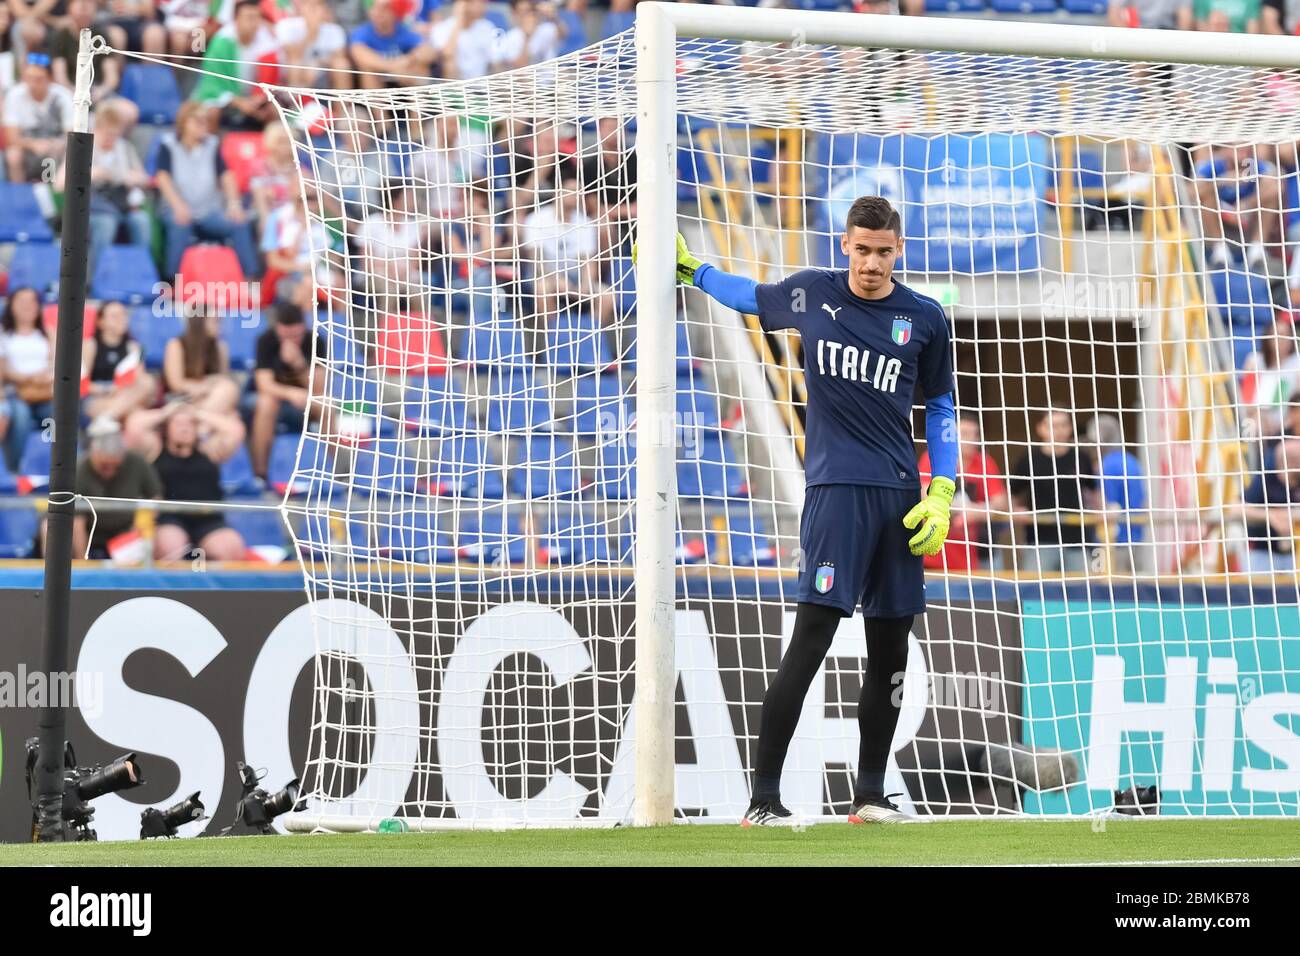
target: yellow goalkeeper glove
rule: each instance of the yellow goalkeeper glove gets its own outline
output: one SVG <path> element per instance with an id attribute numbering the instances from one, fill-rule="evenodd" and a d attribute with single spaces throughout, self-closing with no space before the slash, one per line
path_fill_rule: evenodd
<path id="1" fill-rule="evenodd" d="M 689 250 L 685 240 L 681 233 L 676 234 L 676 277 L 678 282 L 693 285 L 696 270 L 702 265 L 702 261 L 694 256 Z M 638 244 L 634 241 L 632 249 L 632 259 L 634 267 L 637 262 Z"/>
<path id="2" fill-rule="evenodd" d="M 920 523 L 921 530 L 909 540 L 909 549 L 914 556 L 933 556 L 940 552 L 948 534 L 950 525 L 950 505 L 955 492 L 955 482 L 939 475 L 931 480 L 926 498 L 911 509 L 903 520 L 904 527 L 909 530 L 915 529 Z"/>

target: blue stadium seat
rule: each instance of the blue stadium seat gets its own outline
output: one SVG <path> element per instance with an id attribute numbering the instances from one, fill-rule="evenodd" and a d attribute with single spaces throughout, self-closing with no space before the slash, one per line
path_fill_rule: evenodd
<path id="1" fill-rule="evenodd" d="M 566 437 L 551 435 L 533 435 L 526 440 L 521 458 L 510 471 L 509 481 L 510 489 L 517 494 L 530 498 L 573 496 L 581 489 L 581 481 L 575 449 L 572 441 Z"/>
<path id="2" fill-rule="evenodd" d="M 1102 189 L 1105 185 L 1105 167 L 1104 156 L 1101 150 L 1093 149 L 1080 149 L 1075 159 L 1075 164 L 1077 168 L 1076 177 L 1076 188 L 1081 189 Z"/>
<path id="3" fill-rule="evenodd" d="M 541 537 L 540 548 L 542 560 L 548 563 L 564 565 L 588 562 L 610 562 L 608 541 L 604 524 L 596 519 L 578 512 L 574 512 L 553 518 L 549 530 Z"/>
<path id="4" fill-rule="evenodd" d="M 795 0 L 789 5 L 797 8 L 810 11 L 834 11 L 847 10 L 851 8 L 851 3 L 846 0 Z"/>
<path id="5" fill-rule="evenodd" d="M 268 464 L 268 484 L 279 494 L 287 492 L 296 496 L 312 492 L 319 495 L 322 485 L 332 483 L 333 467 L 331 448 L 314 435 L 282 434 L 274 439 Z M 299 473 L 297 479 L 292 478 L 296 469 Z"/>
<path id="6" fill-rule="evenodd" d="M 328 394 L 339 403 L 356 403 L 370 406 L 369 411 L 375 415 L 379 400 L 379 383 L 365 374 L 363 370 L 332 370 L 328 379 Z"/>
<path id="7" fill-rule="evenodd" d="M 601 497 L 616 500 L 631 500 L 635 498 L 636 488 L 635 447 L 627 441 L 628 435 L 623 435 L 600 446 L 600 459 L 598 467 L 597 490 Z"/>
<path id="8" fill-rule="evenodd" d="M 605 369 L 613 365 L 613 357 L 603 333 L 593 317 L 584 313 L 576 312 L 566 312 L 556 317 L 547 330 L 547 361 L 550 366 L 560 372 L 570 372 L 576 369 Z"/>
<path id="9" fill-rule="evenodd" d="M 357 423 L 368 438 L 378 437 L 387 438 L 395 437 L 399 430 L 399 417 L 404 413 L 400 408 L 389 406 L 381 407 L 380 400 L 381 395 L 379 382 L 364 374 L 364 370 L 355 367 L 351 369 L 332 368 L 327 372 L 328 378 L 326 389 L 337 409 L 357 419 Z"/>
<path id="10" fill-rule="evenodd" d="M 498 499 L 505 496 L 505 480 L 500 467 L 491 458 L 483 440 L 473 435 L 458 434 L 444 438 L 432 456 L 433 468 L 428 477 L 428 489 L 430 494 Z"/>
<path id="11" fill-rule="evenodd" d="M 505 316 L 489 322 L 476 323 L 469 329 L 469 334 L 463 337 L 467 354 L 459 357 L 478 367 L 499 365 L 523 366 L 531 363 L 525 347 L 524 330 L 513 317 Z"/>
<path id="12" fill-rule="evenodd" d="M 10 495 L 15 493 L 18 488 L 17 479 L 9 470 L 4 458 L 4 456 L 0 455 L 0 495 Z"/>
<path id="13" fill-rule="evenodd" d="M 686 325 L 683 321 L 679 320 L 676 324 L 675 330 L 676 346 L 676 364 L 678 372 L 686 372 L 698 366 L 700 362 L 694 355 Z M 636 368 L 638 346 L 636 340 L 632 339 L 627 346 L 626 354 L 620 359 L 631 368 Z"/>
<path id="14" fill-rule="evenodd" d="M 925 9 L 926 13 L 963 13 L 980 12 L 986 9 L 986 0 L 926 0 Z"/>
<path id="15" fill-rule="evenodd" d="M 407 430 L 426 435 L 446 433 L 469 428 L 469 418 L 467 401 L 450 376 L 430 376 L 426 377 L 412 377 L 406 381 L 403 417 Z"/>
<path id="16" fill-rule="evenodd" d="M 742 497 L 748 494 L 748 486 L 743 468 L 737 463 L 723 435 L 717 432 L 707 432 L 702 435 L 698 446 L 678 448 L 677 463 L 678 493 L 683 498 L 712 498 L 721 499 Z"/>
<path id="17" fill-rule="evenodd" d="M 151 64 L 129 63 L 123 70 L 119 91 L 121 95 L 135 103 L 139 109 L 141 125 L 168 126 L 173 124 L 182 101 L 181 93 L 171 67 Z"/>
<path id="18" fill-rule="evenodd" d="M 33 509 L 8 509 L 0 509 L 0 558 L 9 559 L 19 559 L 31 557 L 35 549 L 35 541 L 38 529 L 38 517 Z"/>
<path id="19" fill-rule="evenodd" d="M 1007 14 L 1044 14 L 1056 12 L 1057 8 L 1056 0 L 990 0 L 990 6 L 995 12 Z"/>
<path id="20" fill-rule="evenodd" d="M 457 561 L 455 518 L 452 513 L 431 511 L 426 499 L 395 499 L 393 510 L 384 512 L 378 527 L 378 542 L 380 554 L 394 559 L 418 564 L 446 563 Z"/>
<path id="21" fill-rule="evenodd" d="M 1062 0 L 1061 6 L 1064 11 L 1071 14 L 1085 16 L 1098 16 L 1106 14 L 1108 7 L 1108 0 Z"/>
<path id="22" fill-rule="evenodd" d="M 522 563 L 527 560 L 527 541 L 517 514 L 503 515 L 498 509 L 481 514 L 472 513 L 467 516 L 457 537 L 457 552 L 461 560 L 472 561 L 485 564 Z"/>
<path id="23" fill-rule="evenodd" d="M 326 323 L 324 316 L 317 319 L 315 326 L 326 342 L 328 364 L 335 368 L 351 368 L 365 365 L 365 355 L 363 349 L 347 326 L 347 317 L 339 313 Z"/>
<path id="24" fill-rule="evenodd" d="M 223 490 L 228 497 L 236 498 L 240 497 L 259 496 L 264 488 L 254 474 L 249 453 L 247 447 L 241 443 L 233 456 L 221 465 L 221 482 Z"/>
<path id="25" fill-rule="evenodd" d="M 296 534 L 306 555 L 318 559 L 335 559 L 343 563 L 358 561 L 374 560 L 384 556 L 371 538 L 369 524 L 362 521 L 339 521 L 324 509 L 307 508 L 296 527 Z"/>
<path id="26" fill-rule="evenodd" d="M 143 349 L 146 367 L 151 370 L 162 369 L 167 342 L 183 333 L 183 320 L 169 310 L 159 310 L 162 314 L 155 315 L 152 307 L 143 305 L 132 308 L 130 318 L 130 331 L 133 338 L 140 343 Z"/>
<path id="27" fill-rule="evenodd" d="M 697 370 L 678 373 L 676 392 L 676 409 L 679 427 L 687 429 L 719 429 L 721 420 L 718 399 L 714 391 L 704 383 L 702 373 Z"/>
<path id="28" fill-rule="evenodd" d="M 232 314 L 223 316 L 221 322 L 221 337 L 228 347 L 231 369 L 237 371 L 252 371 L 256 365 L 256 356 L 257 340 L 266 329 L 266 324 L 259 313 L 252 315 L 244 315 Z"/>
<path id="29" fill-rule="evenodd" d="M 677 202 L 693 202 L 697 196 L 699 183 L 711 180 L 711 173 L 707 151 L 699 147 L 693 138 L 687 139 L 682 136 L 684 124 L 683 118 L 679 118 L 679 145 L 677 149 Z"/>
<path id="30" fill-rule="evenodd" d="M 775 542 L 766 529 L 767 524 L 751 511 L 728 508 L 727 521 L 727 540 L 729 551 L 730 564 L 738 566 L 775 566 L 778 559 L 778 550 Z"/>
<path id="31" fill-rule="evenodd" d="M 0 242 L 52 242 L 54 234 L 44 216 L 37 200 L 34 185 L 26 183 L 0 183 Z"/>
<path id="32" fill-rule="evenodd" d="M 290 544 L 282 517 L 277 511 L 256 511 L 239 508 L 232 508 L 222 512 L 227 525 L 240 533 L 248 547 L 275 546 L 288 548 Z"/>
<path id="33" fill-rule="evenodd" d="M 389 494 L 414 492 L 418 486 L 420 463 L 409 455 L 402 439 L 381 437 L 365 443 L 356 449 L 348 484 L 353 490 L 372 491 Z"/>
<path id="34" fill-rule="evenodd" d="M 713 552 L 714 535 L 695 532 L 688 534 L 678 530 L 675 537 L 675 563 L 679 565 L 699 564 L 707 561 Z M 620 561 L 625 564 L 631 564 L 635 561 L 634 540 L 632 534 L 623 534 L 620 539 Z"/>
<path id="35" fill-rule="evenodd" d="M 51 456 L 51 444 L 47 441 L 43 428 L 37 427 L 29 435 L 19 462 L 18 475 L 31 492 L 42 490 L 48 485 Z"/>
<path id="36" fill-rule="evenodd" d="M 1232 268 L 1210 272 L 1208 276 L 1213 300 L 1220 308 L 1234 340 L 1234 350 L 1237 369 L 1241 367 L 1246 357 L 1257 348 L 1257 341 L 1273 321 L 1273 303 L 1268 279 L 1264 276 Z"/>
<path id="37" fill-rule="evenodd" d="M 551 410 L 546 388 L 537 384 L 531 370 L 519 368 L 495 368 L 489 375 L 488 389 L 489 395 L 487 421 L 487 429 L 493 432 L 516 431 L 540 427 L 551 420 Z"/>
<path id="38" fill-rule="evenodd" d="M 618 313 L 624 315 L 631 315 L 635 309 L 636 301 L 635 270 L 632 260 L 628 257 L 620 257 L 613 258 L 610 268 L 610 285 L 615 298 L 615 308 Z"/>
<path id="39" fill-rule="evenodd" d="M 631 419 L 632 407 L 625 396 L 620 375 L 607 373 L 585 375 L 576 379 L 573 420 L 565 419 L 557 423 L 557 430 L 582 436 L 588 436 L 621 431 Z"/>
<path id="40" fill-rule="evenodd" d="M 96 299 L 120 301 L 134 305 L 152 301 L 158 295 L 160 278 L 150 251 L 146 247 L 127 245 L 112 245 L 102 249 L 92 282 L 92 294 Z"/>
<path id="41" fill-rule="evenodd" d="M 32 287 L 47 302 L 57 302 L 60 265 L 60 253 L 57 245 L 43 242 L 25 244 L 16 246 L 9 267 L 8 289 L 11 293 L 21 288 Z"/>

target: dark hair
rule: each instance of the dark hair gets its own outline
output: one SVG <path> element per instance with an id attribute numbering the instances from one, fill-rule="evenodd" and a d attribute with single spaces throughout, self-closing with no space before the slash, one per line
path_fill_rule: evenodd
<path id="1" fill-rule="evenodd" d="M 209 333 L 206 326 L 208 316 L 203 310 L 195 310 L 187 317 L 185 330 L 179 338 L 182 350 L 185 376 L 190 379 L 200 379 L 220 372 L 221 360 L 220 348 L 218 339 Z"/>
<path id="2" fill-rule="evenodd" d="M 102 301 L 96 313 L 96 318 L 94 339 L 99 347 L 104 345 L 102 334 L 104 316 L 109 308 L 113 306 L 119 306 L 126 310 L 125 304 L 119 300 L 107 299 Z M 124 333 L 121 345 L 123 346 L 132 341 L 129 325 Z"/>
<path id="3" fill-rule="evenodd" d="M 43 335 L 47 335 L 40 312 L 41 296 L 35 288 L 30 286 L 24 286 L 11 291 L 4 309 L 3 315 L 0 315 L 0 328 L 7 333 L 14 333 L 16 326 L 13 311 L 14 302 L 23 292 L 29 292 L 36 296 L 38 311 L 35 329 Z"/>
<path id="4" fill-rule="evenodd" d="M 897 235 L 901 235 L 901 220 L 898 211 L 882 196 L 862 196 L 855 200 L 851 206 L 846 217 L 845 229 L 862 228 L 872 230 L 892 231 Z"/>
<path id="5" fill-rule="evenodd" d="M 236 16 L 243 8 L 252 7 L 257 8 L 260 15 L 261 11 L 261 5 L 260 0 L 237 0 L 233 12 Z"/>
<path id="6" fill-rule="evenodd" d="M 292 303 L 281 299 L 273 302 L 269 309 L 272 314 L 273 325 L 284 326 L 296 325 L 305 323 L 305 317 L 301 309 Z"/>
<path id="7" fill-rule="evenodd" d="M 1041 410 L 1037 413 L 1033 420 L 1033 427 L 1037 428 L 1045 422 L 1049 422 L 1053 416 L 1060 414 L 1066 416 L 1068 422 L 1073 434 L 1074 428 L 1074 417 L 1072 412 L 1062 408 L 1049 408 Z"/>

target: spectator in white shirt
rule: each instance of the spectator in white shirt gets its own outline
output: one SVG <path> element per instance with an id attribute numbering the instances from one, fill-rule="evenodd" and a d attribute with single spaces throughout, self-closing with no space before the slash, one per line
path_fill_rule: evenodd
<path id="1" fill-rule="evenodd" d="M 430 43 L 440 59 L 443 77 L 453 79 L 473 79 L 496 71 L 501 65 L 499 29 L 485 17 L 487 0 L 453 0 L 450 15 L 434 24 L 430 32 Z"/>
<path id="2" fill-rule="evenodd" d="M 26 287 L 11 291 L 7 305 L 0 319 L 0 372 L 8 397 L 8 429 L 5 439 L 11 467 L 16 465 L 32 429 L 43 424 L 52 414 L 53 378 L 53 349 L 42 323 L 41 299 L 35 289 Z"/>
<path id="3" fill-rule="evenodd" d="M 373 210 L 362 224 L 357 236 L 364 256 L 365 270 L 375 294 L 403 297 L 414 295 L 421 281 L 421 267 L 428 238 L 429 220 L 422 219 L 413 211 L 410 190 L 399 181 L 390 184 L 386 190 L 387 200 L 382 208 Z"/>
<path id="4" fill-rule="evenodd" d="M 411 180 L 422 195 L 416 207 L 437 219 L 453 219 L 464 210 L 468 158 L 459 141 L 459 118 L 451 114 L 443 114 L 426 122 L 423 128 L 423 148 L 411 158 Z"/>
<path id="5" fill-rule="evenodd" d="M 553 198 L 525 218 L 522 233 L 522 244 L 532 263 L 533 279 L 539 314 L 543 319 L 558 315 L 568 302 L 576 297 L 603 323 L 613 314 L 613 300 L 608 288 L 601 283 L 597 250 L 597 229 L 583 209 L 579 194 L 574 188 L 560 187 Z"/>
<path id="6" fill-rule="evenodd" d="M 152 220 L 145 206 L 149 177 L 135 148 L 125 135 L 128 124 L 114 101 L 100 106 L 94 118 L 94 151 L 90 178 L 94 186 L 90 206 L 90 245 L 88 257 L 88 275 L 93 279 L 96 265 L 103 249 L 114 243 L 122 226 L 126 227 L 131 244 L 147 248 L 151 244 Z M 62 189 L 66 175 L 66 162 L 56 178 L 56 187 Z"/>
<path id="7" fill-rule="evenodd" d="M 285 83 L 290 86 L 312 88 L 331 86 L 338 89 L 350 88 L 352 79 L 349 72 L 351 66 L 347 53 L 347 35 L 343 28 L 332 20 L 330 8 L 323 0 L 298 0 L 299 16 L 283 18 L 274 25 L 276 38 L 281 48 L 281 62 L 285 69 Z"/>
<path id="8" fill-rule="evenodd" d="M 563 21 L 558 20 L 554 4 L 550 2 L 539 3 L 534 0 L 512 0 L 512 15 L 515 26 L 502 37 L 499 47 L 499 57 L 507 69 L 519 68 L 555 58 L 558 54 L 561 42 L 567 33 L 567 28 Z"/>
<path id="9" fill-rule="evenodd" d="M 14 182 L 37 182 L 45 175 L 53 175 L 65 149 L 65 135 L 72 121 L 73 104 L 71 91 L 51 82 L 49 54 L 33 52 L 28 54 L 21 82 L 8 91 L 4 103 L 4 122 L 6 137 L 6 162 L 9 179 Z"/>

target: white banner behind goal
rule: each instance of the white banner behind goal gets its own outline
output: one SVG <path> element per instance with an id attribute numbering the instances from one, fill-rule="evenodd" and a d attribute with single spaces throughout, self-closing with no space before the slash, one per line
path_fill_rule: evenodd
<path id="1" fill-rule="evenodd" d="M 630 33 L 542 65 L 473 81 L 350 93 L 278 91 L 282 114 L 298 148 L 323 356 L 287 503 L 315 607 L 321 654 L 306 788 L 311 808 L 293 825 L 365 828 L 397 815 L 414 825 L 610 824 L 634 819 L 635 747 L 635 685 L 637 601 L 676 600 L 657 625 L 675 633 L 675 710 L 663 705 L 680 817 L 733 821 L 745 810 L 760 701 L 792 625 L 802 485 L 804 364 L 799 341 L 678 287 L 675 322 L 662 294 L 636 290 L 631 257 L 638 216 L 656 209 L 653 257 L 677 228 L 706 262 L 766 281 L 807 265 L 837 269 L 844 210 L 857 195 L 883 194 L 901 210 L 907 243 L 899 277 L 946 304 L 954 333 L 964 463 L 950 544 L 929 570 L 930 613 L 915 626 L 888 789 L 919 814 L 1084 813 L 1111 808 L 1116 790 L 1156 784 L 1168 814 L 1295 814 L 1300 793 L 1300 641 L 1289 490 L 1300 468 L 1295 401 L 1300 365 L 1290 317 L 1300 70 L 827 45 L 682 38 L 674 41 L 675 116 L 637 117 L 636 49 Z M 785 803 L 811 817 L 845 813 L 856 756 L 862 621 L 847 619 L 806 705 L 786 772 Z M 670 187 L 638 191 L 635 140 L 666 122 L 675 142 Z M 636 522 L 665 506 L 675 518 L 662 555 L 676 594 L 650 593 L 652 564 L 635 550 Z M 638 486 L 637 446 L 671 448 L 676 488 Z M 672 385 L 668 413 L 637 421 L 637 379 Z M 727 10 L 740 34 L 757 11 Z"/>

